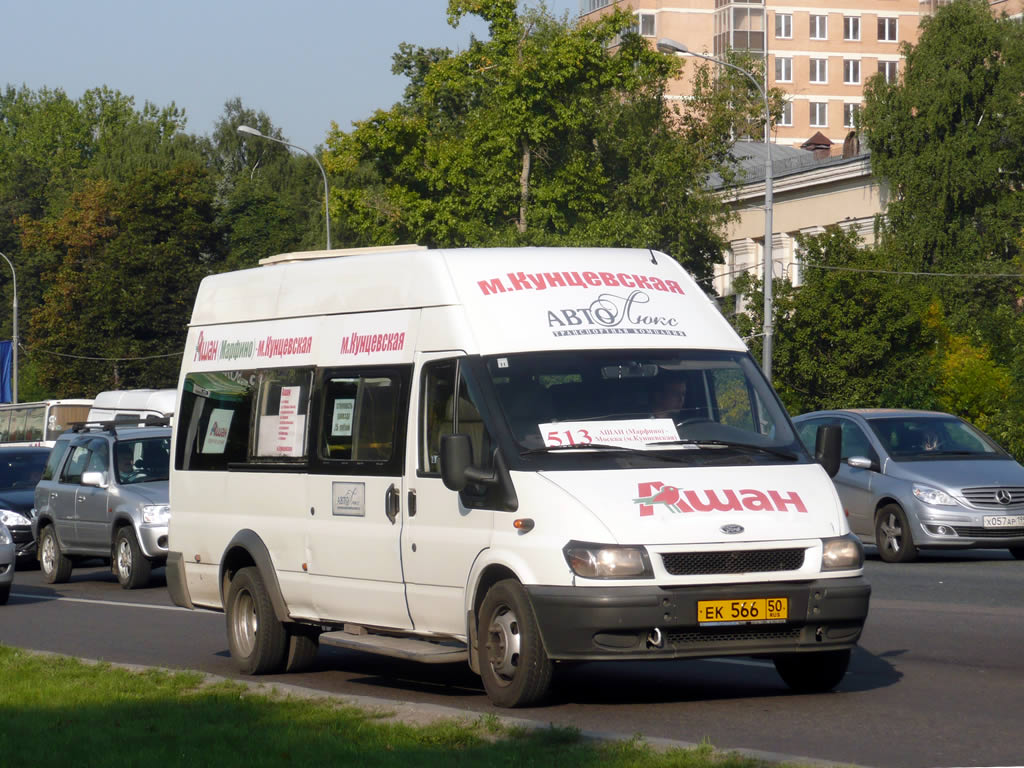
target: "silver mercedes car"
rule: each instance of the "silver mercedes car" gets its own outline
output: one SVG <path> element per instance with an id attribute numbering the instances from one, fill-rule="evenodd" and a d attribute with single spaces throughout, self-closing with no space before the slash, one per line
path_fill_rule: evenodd
<path id="1" fill-rule="evenodd" d="M 810 412 L 793 418 L 801 439 L 813 454 L 817 427 L 834 423 L 842 428 L 841 466 L 834 483 L 854 533 L 866 542 L 875 544 L 882 559 L 888 562 L 910 562 L 920 549 L 1007 548 L 1016 559 L 1024 559 L 1024 468 L 988 436 L 959 417 L 939 412 L 890 409 L 854 409 Z"/>

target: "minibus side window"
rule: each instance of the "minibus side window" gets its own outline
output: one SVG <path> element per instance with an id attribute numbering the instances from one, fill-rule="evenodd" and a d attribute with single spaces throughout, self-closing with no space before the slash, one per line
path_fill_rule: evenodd
<path id="1" fill-rule="evenodd" d="M 226 471 L 229 465 L 247 462 L 252 406 L 259 374 L 251 371 L 231 371 L 208 374 L 191 374 L 186 377 L 181 398 L 181 413 L 176 417 L 179 421 L 175 460 L 176 470 Z"/>
<path id="2" fill-rule="evenodd" d="M 262 373 L 259 398 L 260 408 L 256 432 L 255 457 L 276 459 L 301 458 L 306 455 L 306 429 L 308 404 L 312 379 L 312 371 L 308 369 L 271 369 Z"/>
<path id="3" fill-rule="evenodd" d="M 434 363 L 424 367 L 423 378 L 423 440 L 420 453 L 420 470 L 425 474 L 440 474 L 440 439 L 442 435 L 460 433 L 469 435 L 472 443 L 474 465 L 487 468 L 491 465 L 492 442 L 477 407 L 473 401 L 464 377 L 460 376 L 456 387 L 456 361 L 449 360 Z"/>
<path id="4" fill-rule="evenodd" d="M 407 410 L 409 372 L 405 369 L 389 368 L 367 368 L 363 369 L 336 369 L 325 372 L 322 378 L 318 438 L 318 456 L 323 462 L 323 470 L 333 473 L 393 474 L 401 471 L 404 448 L 403 433 Z"/>

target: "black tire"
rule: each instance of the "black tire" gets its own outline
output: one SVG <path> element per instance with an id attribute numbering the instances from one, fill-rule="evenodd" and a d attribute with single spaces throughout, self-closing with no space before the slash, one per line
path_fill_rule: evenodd
<path id="1" fill-rule="evenodd" d="M 836 651 L 823 651 L 777 655 L 773 659 L 777 672 L 790 689 L 798 693 L 823 693 L 833 690 L 841 681 L 845 675 L 850 661 L 851 651 L 848 649 Z"/>
<path id="2" fill-rule="evenodd" d="M 152 565 L 143 553 L 131 526 L 122 526 L 117 532 L 114 542 L 112 556 L 113 569 L 123 589 L 135 589 L 147 586 L 150 580 Z"/>
<path id="3" fill-rule="evenodd" d="M 478 614 L 478 636 L 481 677 L 486 691 L 493 704 L 500 707 L 525 707 L 541 701 L 547 694 L 551 685 L 553 666 L 544 649 L 536 618 L 527 594 L 519 582 L 511 579 L 498 582 L 486 593 Z"/>
<path id="4" fill-rule="evenodd" d="M 41 532 L 39 542 L 39 563 L 46 583 L 64 583 L 68 581 L 73 567 L 72 561 L 62 551 L 54 529 L 48 525 Z"/>
<path id="5" fill-rule="evenodd" d="M 316 629 L 300 625 L 289 625 L 287 629 L 288 641 L 284 667 L 285 673 L 296 673 L 308 670 L 313 664 L 318 653 L 319 641 L 319 633 Z"/>
<path id="6" fill-rule="evenodd" d="M 1009 551 L 1012 556 L 1016 559 L 1020 560 L 1024 560 L 1024 546 L 1016 546 L 1012 547 L 1009 547 Z"/>
<path id="7" fill-rule="evenodd" d="M 903 509 L 898 504 L 888 504 L 880 509 L 876 515 L 875 526 L 875 543 L 882 560 L 889 563 L 908 563 L 916 559 L 917 554 L 907 517 Z"/>
<path id="8" fill-rule="evenodd" d="M 272 674 L 281 671 L 285 664 L 288 647 L 288 636 L 284 626 L 275 615 L 269 595 L 258 569 L 254 567 L 245 567 L 236 573 L 229 587 L 226 608 L 227 631 L 230 651 L 241 673 L 249 675 Z"/>
<path id="9" fill-rule="evenodd" d="M 8 602 L 11 590 L 11 584 L 7 584 L 0 587 L 0 605 L 4 605 Z"/>

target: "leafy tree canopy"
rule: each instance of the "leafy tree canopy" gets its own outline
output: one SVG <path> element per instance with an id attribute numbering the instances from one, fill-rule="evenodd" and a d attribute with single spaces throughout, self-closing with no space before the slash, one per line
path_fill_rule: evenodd
<path id="1" fill-rule="evenodd" d="M 326 163 L 337 180 L 332 202 L 348 246 L 413 242 L 435 246 L 542 244 L 656 247 L 673 254 L 698 275 L 706 276 L 721 246 L 720 229 L 727 213 L 704 187 L 708 173 L 727 170 L 730 133 L 750 108 L 749 93 L 736 105 L 712 98 L 709 79 L 694 106 L 725 117 L 715 121 L 697 120 L 666 105 L 666 84 L 682 67 L 677 59 L 658 53 L 630 29 L 636 20 L 629 11 L 615 11 L 596 21 L 576 25 L 553 18 L 543 7 L 519 12 L 515 0 L 451 0 L 448 11 L 451 24 L 472 13 L 488 22 L 491 38 L 486 41 L 474 39 L 463 53 L 401 45 L 392 70 L 409 78 L 403 101 L 359 124 L 348 134 L 334 126 L 328 137 Z"/>

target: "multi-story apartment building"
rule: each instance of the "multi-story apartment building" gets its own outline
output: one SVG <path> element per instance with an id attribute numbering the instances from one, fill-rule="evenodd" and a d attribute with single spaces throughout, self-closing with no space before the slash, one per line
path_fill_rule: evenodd
<path id="1" fill-rule="evenodd" d="M 788 99 L 781 120 L 772 128 L 775 143 L 800 146 L 819 133 L 840 147 L 854 125 L 866 81 L 877 72 L 889 80 L 896 79 L 903 66 L 899 43 L 917 41 L 921 19 L 949 0 L 843 0 L 838 6 L 831 0 L 581 0 L 580 17 L 584 19 L 615 5 L 634 9 L 639 33 L 653 40 L 664 37 L 683 43 L 691 50 L 720 57 L 727 49 L 743 50 L 767 58 L 768 86 L 784 90 Z M 998 0 L 990 3 L 994 12 L 1020 17 L 1023 0 Z M 686 77 L 671 85 L 671 95 L 684 99 L 689 92 Z"/>

